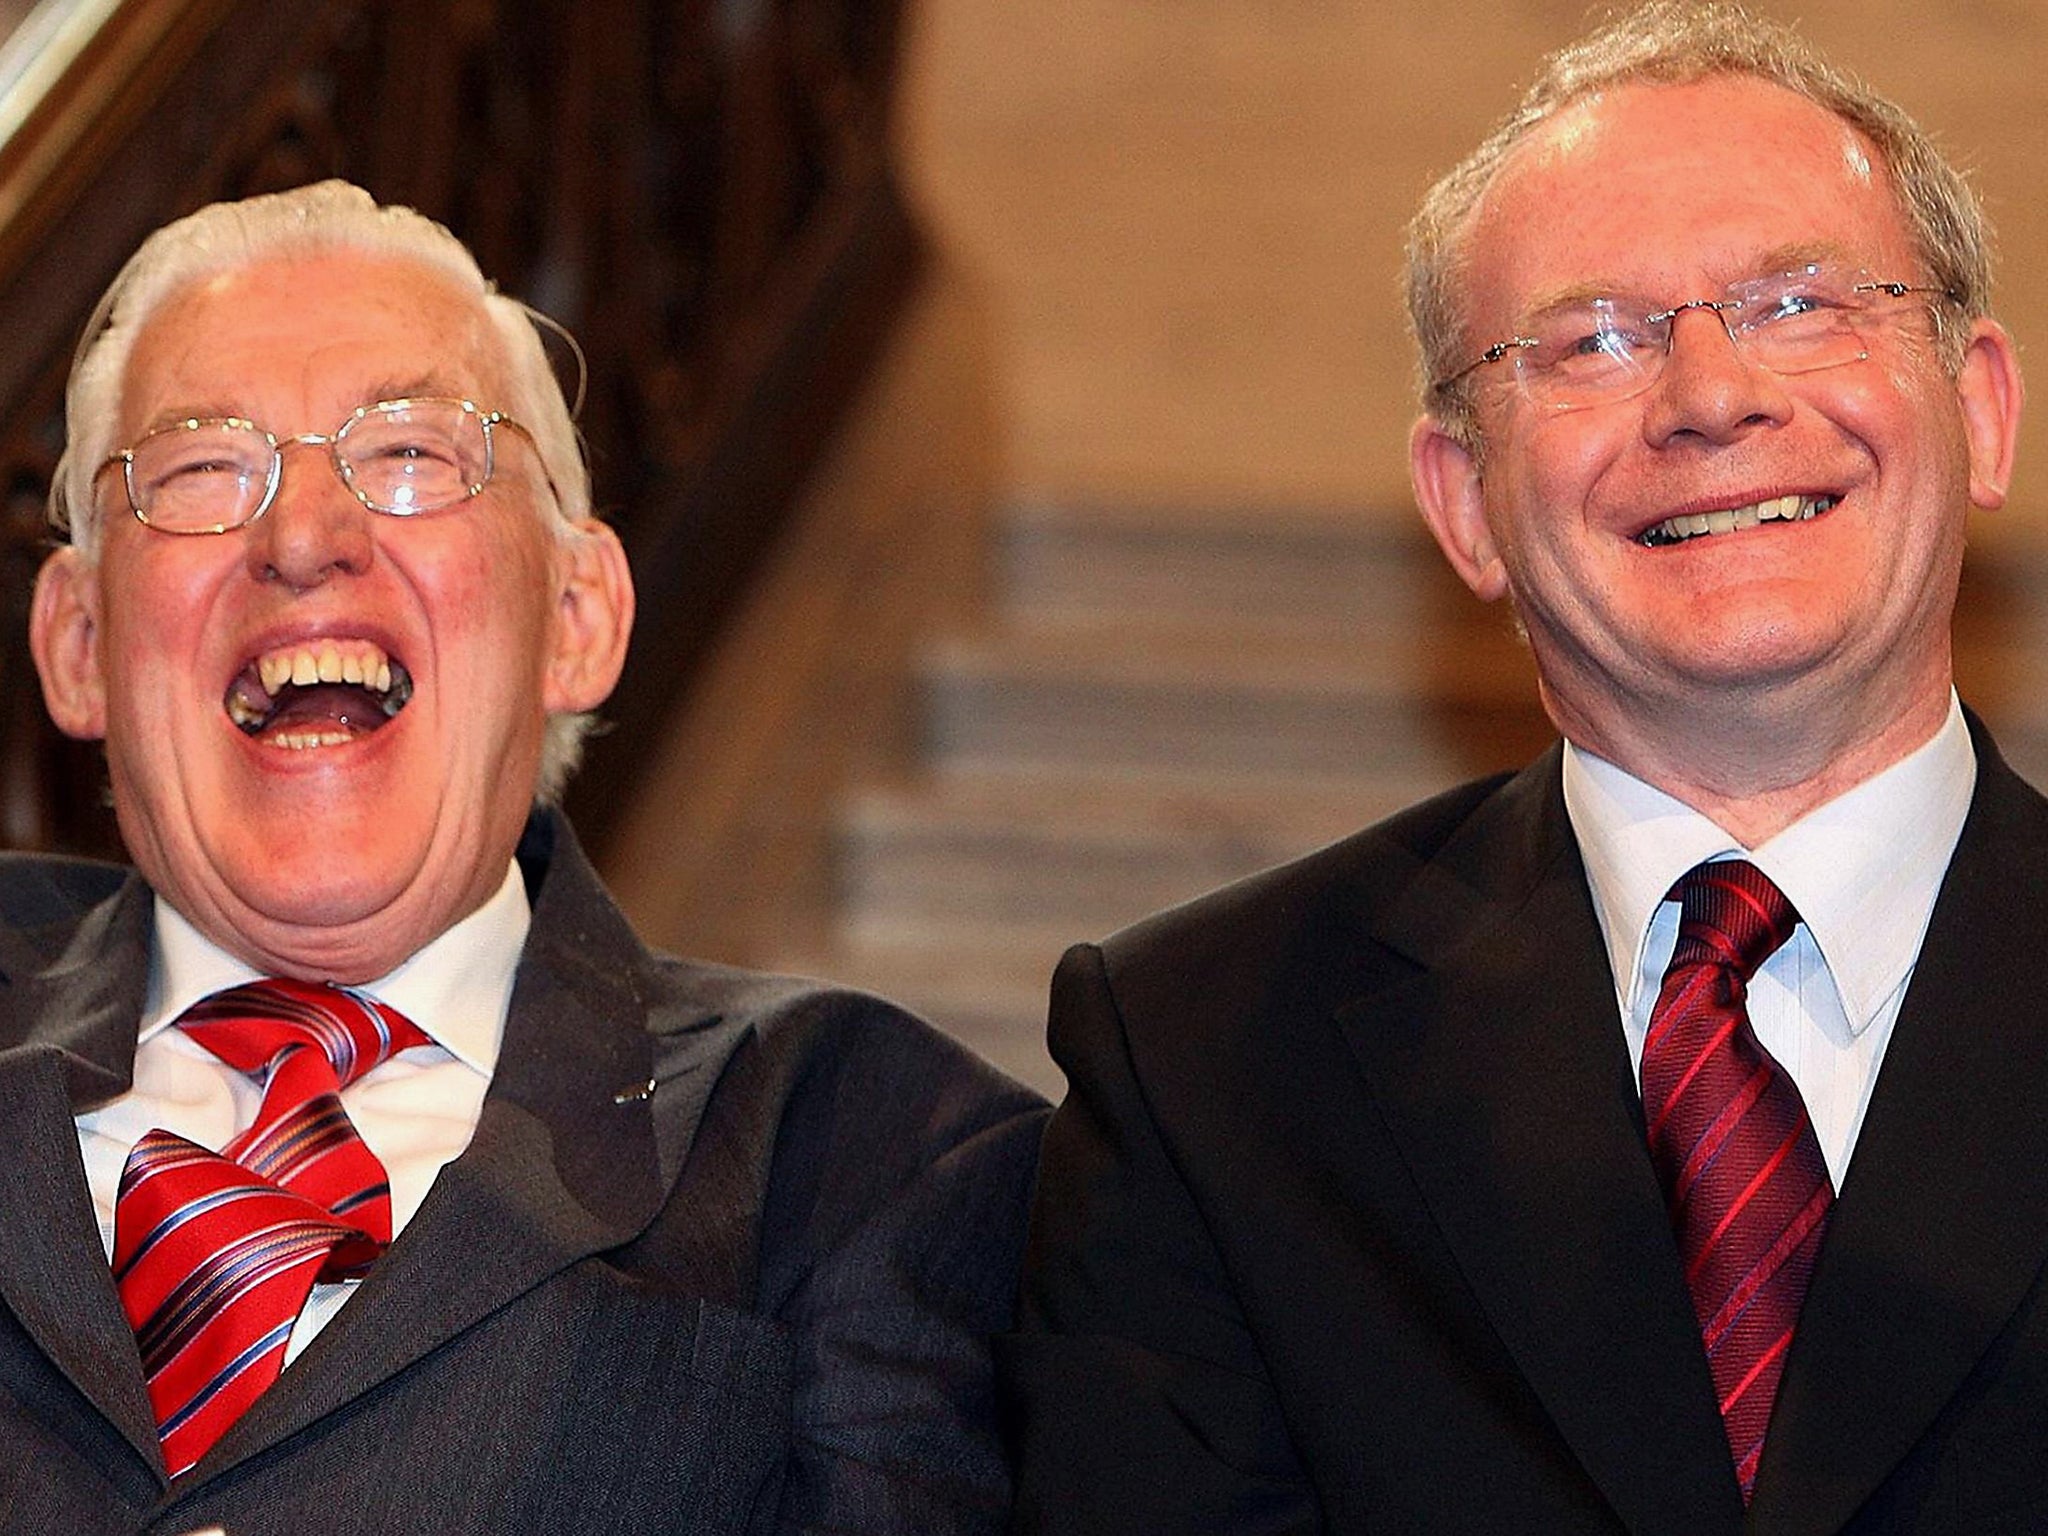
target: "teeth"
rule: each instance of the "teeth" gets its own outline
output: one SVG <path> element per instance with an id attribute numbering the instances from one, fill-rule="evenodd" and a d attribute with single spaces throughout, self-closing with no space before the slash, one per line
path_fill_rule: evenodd
<path id="1" fill-rule="evenodd" d="M 1804 499 L 1796 496 L 1785 496 L 1758 505 L 1759 520 L 1800 520 Z"/>
<path id="2" fill-rule="evenodd" d="M 346 744 L 353 739 L 348 732 L 335 730 L 313 731 L 283 731 L 273 733 L 264 740 L 271 746 L 292 750 L 305 750 Z"/>
<path id="3" fill-rule="evenodd" d="M 1707 513 L 1674 516 L 1644 531 L 1637 540 L 1648 547 L 1659 547 L 1678 543 L 1697 536 L 1726 533 L 1754 527 L 1764 521 L 1807 521 L 1835 506 L 1836 498 L 1788 495 L 1737 508 L 1722 509 Z"/>
<path id="4" fill-rule="evenodd" d="M 314 645 L 297 646 L 265 653 L 257 661 L 258 676 L 265 691 L 273 695 L 286 685 L 306 686 L 318 683 L 347 683 L 368 687 L 383 695 L 391 691 L 393 674 L 390 658 L 372 642 L 323 640 Z"/>

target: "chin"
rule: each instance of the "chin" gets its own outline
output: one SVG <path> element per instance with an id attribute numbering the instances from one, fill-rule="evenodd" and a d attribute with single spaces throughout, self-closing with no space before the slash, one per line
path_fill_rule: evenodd
<path id="1" fill-rule="evenodd" d="M 227 928 L 228 935 L 212 934 L 225 947 L 244 953 L 257 949 L 269 956 L 360 945 L 360 935 L 399 920 L 427 864 L 424 838 L 412 848 L 345 821 L 311 815 L 286 822 L 269 816 L 216 829 L 175 850 L 156 844 L 148 857 L 136 842 L 137 862 L 148 882 L 202 929 Z"/>
<path id="2" fill-rule="evenodd" d="M 1838 642 L 1810 637 L 1775 635 L 1743 638 L 1745 642 L 1695 651 L 1676 659 L 1674 669 L 1693 685 L 1720 693 L 1737 694 L 1826 682 L 1843 652 Z"/>
<path id="3" fill-rule="evenodd" d="M 431 937 L 435 926 L 410 910 L 407 902 L 382 899 L 366 888 L 328 886 L 320 890 L 238 889 L 226 919 L 232 930 L 227 947 L 244 954 L 264 969 L 344 984 L 367 983 L 396 969 Z"/>

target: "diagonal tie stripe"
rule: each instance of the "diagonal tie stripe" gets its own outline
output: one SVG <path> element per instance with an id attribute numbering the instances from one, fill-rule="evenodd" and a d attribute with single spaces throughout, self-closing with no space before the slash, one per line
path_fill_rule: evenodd
<path id="1" fill-rule="evenodd" d="M 353 1129 L 338 1098 L 331 1094 L 321 1094 L 307 1100 L 297 1114 L 280 1119 L 261 1135 L 242 1144 L 235 1160 L 250 1171 L 279 1184 L 290 1185 L 320 1156 L 348 1146 L 354 1139 Z"/>
<path id="2" fill-rule="evenodd" d="M 1651 1156 L 1667 1199 L 1742 1494 L 1750 1499 L 1784 1362 L 1834 1194 L 1798 1088 L 1756 1040 L 1745 1008 L 1748 980 L 1797 927 L 1797 913 L 1766 876 L 1745 861 L 1698 865 L 1672 892 L 1683 905 L 1678 940 L 1651 1016 L 1642 1062 L 1642 1087 Z"/>
<path id="3" fill-rule="evenodd" d="M 219 1409 L 231 1400 L 224 1394 L 237 1393 L 246 1381 L 252 1368 L 273 1350 L 283 1351 L 294 1322 L 284 1318 L 224 1364 L 216 1374 L 187 1395 L 184 1404 L 159 1425 L 160 1437 L 167 1441 L 182 1438 L 186 1427 L 202 1414 Z M 259 1390 L 245 1394 L 251 1403 Z"/>
<path id="4" fill-rule="evenodd" d="M 1711 1351 L 1739 1318 L 1744 1316 L 1751 1300 L 1801 1245 L 1827 1214 L 1832 1198 L 1831 1190 L 1825 1185 L 1818 1189 L 1787 1226 L 1763 1262 L 1752 1268 L 1750 1274 L 1724 1298 L 1721 1307 L 1702 1324 L 1703 1341 Z"/>
<path id="5" fill-rule="evenodd" d="M 1770 1074 L 1760 1071 L 1751 1076 L 1727 1102 L 1703 1131 L 1680 1169 L 1673 1188 L 1675 1195 L 1681 1199 L 1692 1189 L 1700 1174 L 1711 1162 L 1769 1086 Z"/>
<path id="6" fill-rule="evenodd" d="M 389 1191 L 383 1168 L 353 1130 L 339 1098 L 340 1089 L 399 1050 L 428 1042 L 405 1018 L 362 994 L 320 984 L 274 979 L 229 989 L 199 1002 L 177 1021 L 191 1038 L 240 1072 L 266 1074 L 264 1097 L 253 1123 L 216 1154 L 161 1129 L 141 1137 L 125 1165 L 117 1198 L 114 1274 L 125 1313 L 135 1330 L 168 1469 L 173 1478 L 189 1470 L 278 1375 L 294 1321 L 316 1281 L 355 1278 L 365 1272 L 391 1238 Z"/>

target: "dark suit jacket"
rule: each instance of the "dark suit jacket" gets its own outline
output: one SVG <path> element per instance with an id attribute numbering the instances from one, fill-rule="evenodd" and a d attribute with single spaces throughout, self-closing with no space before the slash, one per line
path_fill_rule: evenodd
<path id="1" fill-rule="evenodd" d="M 2048 973 L 2048 805 L 2004 766 L 1980 732 L 1978 790 L 1927 934 L 1793 1342 L 1747 1525 L 1645 1137 L 1611 981 L 1552 755 L 1518 777 L 1465 787 L 1305 859 L 1068 954 L 1055 980 L 1051 1044 L 1073 1087 L 1049 1129 L 1024 1283 L 1022 1334 L 999 1342 L 999 1370 L 1020 1450 L 1018 1530 L 1179 1532 L 1767 1533 L 2048 1532 Z"/>
<path id="2" fill-rule="evenodd" d="M 517 1532 L 972 1531 L 1000 1524 L 1007 1491 L 992 1426 L 985 1334 L 1007 1324 L 1041 1112 L 1034 1098 L 903 1014 L 869 997 L 649 954 L 605 896 L 563 823 L 538 816 L 520 853 L 535 913 L 491 1087 L 471 1147 L 441 1174 L 419 1212 L 356 1294 L 272 1389 L 168 1496 L 134 1341 L 120 1312 L 82 1174 L 72 1116 L 127 1087 L 146 976 L 151 896 L 133 875 L 103 866 L 16 857 L 0 861 L 0 1532 L 68 1536 L 223 1527 L 235 1536 Z"/>

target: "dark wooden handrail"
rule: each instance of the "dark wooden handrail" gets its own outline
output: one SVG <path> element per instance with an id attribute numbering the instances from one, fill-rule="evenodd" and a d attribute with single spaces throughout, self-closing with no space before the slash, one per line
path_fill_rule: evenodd
<path id="1" fill-rule="evenodd" d="M 66 51 L 0 150 L 0 583 L 0 834 L 9 846 L 117 852 L 97 749 L 63 741 L 43 721 L 24 639 L 27 586 L 47 544 L 40 506 L 61 440 L 61 388 L 73 341 L 99 291 L 147 231 L 205 202 L 340 174 L 449 223 L 503 288 L 531 299 L 579 333 L 592 368 L 583 422 L 599 506 L 621 528 L 641 591 L 641 616 L 626 677 L 570 797 L 579 824 L 600 846 L 651 740 L 758 559 L 882 336 L 915 263 L 917 241 L 889 171 L 885 138 L 896 51 L 897 0 L 757 0 L 751 5 L 664 0 L 120 0 Z"/>

